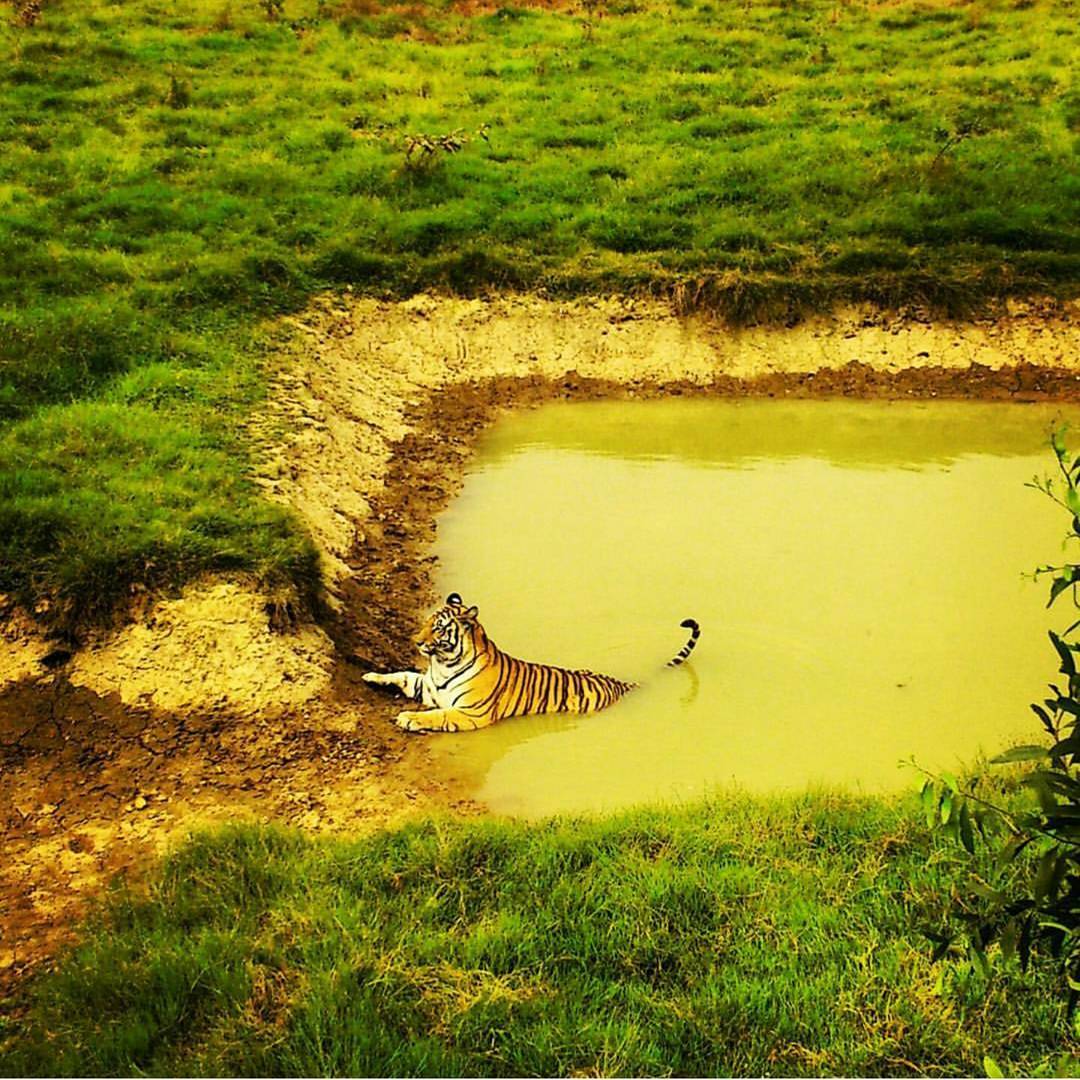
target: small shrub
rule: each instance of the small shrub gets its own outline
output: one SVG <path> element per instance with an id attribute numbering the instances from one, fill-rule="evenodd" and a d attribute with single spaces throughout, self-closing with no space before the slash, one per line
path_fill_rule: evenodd
<path id="1" fill-rule="evenodd" d="M 928 776 L 920 791 L 928 822 L 944 830 L 971 856 L 983 844 L 996 855 L 997 873 L 984 876 L 972 873 L 966 887 L 957 890 L 949 913 L 950 931 L 929 933 L 938 959 L 954 951 L 966 956 L 967 967 L 959 972 L 967 985 L 990 979 L 992 948 L 1005 964 L 1016 958 L 1025 972 L 1037 954 L 1051 961 L 1058 974 L 1071 1016 L 1080 1000 L 1080 705 L 1080 672 L 1077 665 L 1080 643 L 1068 640 L 1080 627 L 1078 618 L 1062 634 L 1048 633 L 1060 663 L 1061 685 L 1052 682 L 1048 698 L 1031 706 L 1051 744 L 1017 746 L 993 759 L 992 764 L 1034 762 L 1038 764 L 1021 782 L 1034 796 L 1034 803 L 998 803 L 979 776 L 962 786 L 952 775 Z M 1080 455 L 1070 459 L 1062 434 L 1056 431 L 1051 440 L 1060 475 L 1030 483 L 1071 515 L 1069 541 L 1080 539 Z M 1066 594 L 1080 610 L 1080 563 L 1040 566 L 1035 577 L 1049 577 L 1049 606 Z"/>
<path id="2" fill-rule="evenodd" d="M 177 78 L 173 73 L 170 77 L 170 85 L 165 98 L 165 104 L 171 108 L 179 110 L 189 107 L 191 103 L 191 89 L 188 83 Z"/>

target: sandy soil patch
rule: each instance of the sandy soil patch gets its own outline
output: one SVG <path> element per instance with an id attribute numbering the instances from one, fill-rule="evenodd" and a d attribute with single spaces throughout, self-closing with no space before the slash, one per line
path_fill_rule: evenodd
<path id="1" fill-rule="evenodd" d="M 139 621 L 122 628 L 117 634 L 77 652 L 65 673 L 72 683 L 100 694 L 117 693 L 124 704 L 144 704 L 174 712 L 226 706 L 234 717 L 258 715 L 272 720 L 328 692 L 334 667 L 334 648 L 326 633 L 316 626 L 303 626 L 288 634 L 270 633 L 266 603 L 250 587 L 237 582 L 210 581 L 187 590 L 182 598 L 161 600 Z"/>
<path id="2" fill-rule="evenodd" d="M 112 873 L 132 872 L 193 824 L 241 815 L 322 830 L 373 828 L 431 808 L 474 809 L 430 767 L 423 739 L 408 739 L 391 725 L 397 705 L 358 680 L 363 669 L 411 663 L 415 619 L 432 599 L 429 573 L 435 516 L 454 494 L 477 434 L 501 411 L 559 398 L 685 394 L 1076 399 L 1080 391 L 1080 306 L 1012 305 L 997 318 L 959 326 L 854 309 L 785 329 L 730 330 L 700 318 L 681 318 L 659 303 L 608 298 L 558 303 L 515 296 L 486 301 L 420 297 L 403 304 L 334 296 L 272 329 L 278 341 L 271 406 L 249 424 L 260 484 L 269 496 L 294 508 L 322 550 L 331 615 L 323 623 L 274 632 L 273 605 L 241 581 L 202 581 L 179 596 L 141 605 L 121 630 L 75 646 L 46 634 L 47 620 L 0 609 L 0 830 L 7 860 L 0 867 L 0 985 L 21 976 L 69 936 L 72 920 Z"/>

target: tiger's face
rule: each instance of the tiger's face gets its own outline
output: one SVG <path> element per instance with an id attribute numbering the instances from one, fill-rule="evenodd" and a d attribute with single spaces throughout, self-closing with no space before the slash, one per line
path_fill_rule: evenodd
<path id="1" fill-rule="evenodd" d="M 476 651 L 475 638 L 478 627 L 478 608 L 466 607 L 457 593 L 451 593 L 446 604 L 434 611 L 415 639 L 415 643 L 422 654 L 436 659 L 446 665 L 452 666 L 468 660 Z"/>

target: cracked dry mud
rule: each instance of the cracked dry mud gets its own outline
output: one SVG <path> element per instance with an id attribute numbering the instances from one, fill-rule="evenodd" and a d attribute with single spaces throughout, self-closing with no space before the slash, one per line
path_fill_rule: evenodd
<path id="1" fill-rule="evenodd" d="M 456 492 L 477 434 L 501 411 L 554 399 L 691 394 L 1076 400 L 1080 393 L 1080 308 L 1046 303 L 1011 305 L 996 317 L 962 325 L 936 324 L 916 313 L 893 315 L 855 309 L 782 330 L 731 331 L 704 319 L 680 318 L 656 302 L 599 298 L 558 304 L 527 296 L 470 301 L 421 296 L 400 305 L 333 295 L 269 329 L 275 354 L 271 404 L 248 425 L 257 484 L 296 512 L 320 547 L 327 590 L 323 621 L 273 630 L 280 605 L 241 579 L 200 580 L 178 597 L 143 597 L 121 629 L 89 636 L 71 656 L 47 636 L 49 614 L 0 609 L 0 816 L 4 858 L 0 866 L 0 991 L 37 968 L 71 937 L 75 922 L 117 873 L 137 883 L 141 869 L 195 825 L 241 817 L 323 831 L 364 831 L 433 810 L 478 811 L 429 761 L 425 739 L 405 736 L 390 723 L 399 705 L 359 681 L 362 671 L 407 665 L 417 618 L 431 601 L 430 567 L 436 515 Z"/>

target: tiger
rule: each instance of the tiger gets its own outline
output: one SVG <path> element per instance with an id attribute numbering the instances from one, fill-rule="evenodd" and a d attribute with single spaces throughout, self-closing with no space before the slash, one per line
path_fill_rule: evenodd
<path id="1" fill-rule="evenodd" d="M 432 613 L 414 643 L 429 660 L 427 671 L 367 672 L 362 677 L 368 684 L 396 688 L 414 701 L 428 707 L 426 711 L 404 710 L 394 720 L 402 730 L 451 732 L 479 730 L 511 716 L 553 712 L 584 713 L 607 708 L 639 684 L 584 670 L 573 670 L 517 659 L 497 649 L 478 620 L 478 607 L 465 605 L 458 593 L 450 593 L 445 604 Z M 679 625 L 690 630 L 690 638 L 667 666 L 678 666 L 687 659 L 697 644 L 701 629 L 695 619 L 686 619 Z"/>

